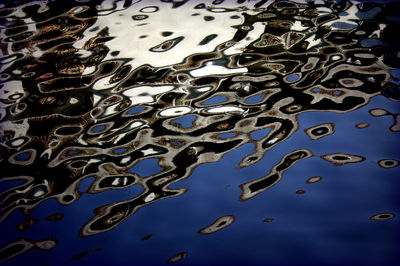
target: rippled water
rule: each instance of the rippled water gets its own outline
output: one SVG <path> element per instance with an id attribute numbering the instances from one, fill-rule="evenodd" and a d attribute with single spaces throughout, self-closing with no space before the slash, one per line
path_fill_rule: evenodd
<path id="1" fill-rule="evenodd" d="M 8 265 L 88 265 L 160 265 L 170 263 L 193 265 L 398 265 L 400 247 L 399 206 L 400 92 L 399 6 L 396 2 L 304 1 L 202 1 L 169 0 L 153 1 L 126 0 L 22 1 L 0 3 L 0 66 L 1 70 L 0 99 L 1 146 L 0 151 L 0 261 Z"/>

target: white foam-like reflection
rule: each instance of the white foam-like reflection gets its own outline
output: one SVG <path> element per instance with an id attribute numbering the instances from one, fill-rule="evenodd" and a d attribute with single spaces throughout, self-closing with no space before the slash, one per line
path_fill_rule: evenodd
<path id="1" fill-rule="evenodd" d="M 151 13 L 145 11 L 156 3 L 152 1 L 142 1 L 132 4 L 129 8 L 105 15 L 99 16 L 96 22 L 90 29 L 98 28 L 100 30 L 107 27 L 110 36 L 115 38 L 107 42 L 110 51 L 120 51 L 118 58 L 133 58 L 129 63 L 135 68 L 144 64 L 149 64 L 156 67 L 160 67 L 180 63 L 188 56 L 192 54 L 210 52 L 219 44 L 232 39 L 236 31 L 232 26 L 240 24 L 243 19 L 231 19 L 232 14 L 238 15 L 238 12 L 211 12 L 206 9 L 195 9 L 194 7 L 200 3 L 197 1 L 191 1 L 180 7 L 173 9 L 169 3 L 156 2 L 159 11 Z M 167 40 L 181 36 L 185 38 L 169 51 L 160 53 L 156 53 L 149 50 L 149 49 L 162 43 Z M 74 44 L 75 48 L 83 48 L 84 44 L 91 38 L 95 36 L 98 32 L 89 30 L 84 33 L 85 37 Z M 199 45 L 203 38 L 214 33 L 218 36 L 205 45 Z M 138 20 L 131 18 L 136 15 L 144 15 L 149 17 Z M 163 36 L 163 31 L 172 33 L 167 37 Z M 205 21 L 207 15 L 214 17 L 209 21 Z M 112 55 L 108 54 L 105 60 L 113 59 Z M 217 29 L 224 29 L 223 31 Z"/>
<path id="2" fill-rule="evenodd" d="M 198 77 L 207 75 L 211 73 L 214 75 L 230 74 L 239 73 L 245 73 L 247 72 L 247 68 L 243 67 L 244 68 L 227 68 L 222 66 L 216 65 L 215 65 L 210 62 L 206 64 L 206 66 L 197 69 L 190 72 L 191 76 Z"/>
<path id="3" fill-rule="evenodd" d="M 189 107 L 185 106 L 175 106 L 177 107 L 173 107 L 166 109 L 165 109 L 158 114 L 161 116 L 167 117 L 180 116 L 191 112 L 193 110 Z"/>
<path id="4" fill-rule="evenodd" d="M 150 103 L 154 102 L 154 96 L 160 94 L 170 91 L 174 89 L 174 86 L 170 85 L 166 85 L 168 86 L 144 86 L 136 87 L 128 89 L 123 92 L 124 95 L 130 97 L 130 98 L 132 105 L 142 104 L 146 103 Z"/>

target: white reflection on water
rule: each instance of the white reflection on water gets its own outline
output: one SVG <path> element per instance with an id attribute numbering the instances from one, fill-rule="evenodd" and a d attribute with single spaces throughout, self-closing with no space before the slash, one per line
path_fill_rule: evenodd
<path id="1" fill-rule="evenodd" d="M 192 54 L 210 52 L 214 50 L 217 45 L 232 39 L 236 31 L 232 26 L 241 24 L 244 18 L 233 19 L 229 18 L 234 14 L 240 14 L 236 12 L 210 12 L 204 9 L 193 9 L 201 2 L 197 1 L 190 1 L 180 7 L 175 9 L 171 8 L 170 4 L 153 1 L 137 1 L 128 8 L 123 10 L 102 15 L 101 11 L 96 23 L 91 28 L 85 32 L 85 37 L 73 45 L 77 48 L 82 48 L 85 42 L 97 34 L 89 30 L 93 28 L 108 28 L 110 36 L 115 36 L 115 38 L 107 43 L 111 51 L 120 51 L 118 57 L 123 58 L 133 58 L 129 63 L 135 68 L 144 64 L 149 64 L 156 67 L 168 66 L 182 62 L 184 58 Z M 175 47 L 166 53 L 156 53 L 149 51 L 149 48 L 156 46 L 168 39 L 176 38 L 181 36 L 185 38 Z M 199 45 L 203 38 L 213 33 L 217 34 L 217 37 L 205 45 Z M 153 4 L 159 9 L 144 12 L 139 11 Z M 133 20 L 131 16 L 144 15 L 149 17 L 141 20 Z M 205 21 L 205 16 L 211 16 L 214 18 L 210 21 Z M 238 7 L 233 1 L 227 6 Z M 109 54 L 105 59 L 106 60 L 115 58 Z M 170 34 L 166 37 L 163 36 L 163 32 Z M 118 3 L 122 4 L 122 0 Z"/>

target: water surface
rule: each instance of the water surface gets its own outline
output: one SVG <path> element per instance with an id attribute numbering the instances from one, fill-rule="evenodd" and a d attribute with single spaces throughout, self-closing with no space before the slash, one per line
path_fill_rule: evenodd
<path id="1" fill-rule="evenodd" d="M 1 47 L 0 122 L 1 127 L 0 172 L 0 260 L 6 265 L 88 265 L 161 265 L 171 263 L 201 265 L 398 265 L 400 245 L 399 218 L 399 104 L 400 52 L 397 37 L 399 7 L 396 2 L 302 1 L 105 1 L 6 1 L 0 5 Z"/>

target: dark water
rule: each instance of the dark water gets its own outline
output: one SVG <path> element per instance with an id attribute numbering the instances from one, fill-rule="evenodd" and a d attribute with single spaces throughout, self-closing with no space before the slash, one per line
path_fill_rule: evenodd
<path id="1" fill-rule="evenodd" d="M 160 265 L 171 263 L 194 265 L 398 265 L 400 251 L 399 200 L 400 92 L 399 6 L 396 2 L 302 1 L 77 1 L 3 1 L 0 7 L 0 49 L 1 53 L 0 116 L 1 129 L 0 168 L 0 261 L 7 265 Z"/>

